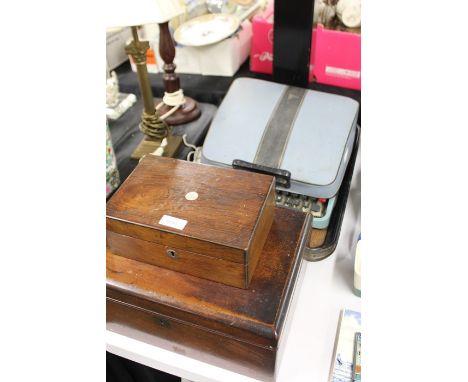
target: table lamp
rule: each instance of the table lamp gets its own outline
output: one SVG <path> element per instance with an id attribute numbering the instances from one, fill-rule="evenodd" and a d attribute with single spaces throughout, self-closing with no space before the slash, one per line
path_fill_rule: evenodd
<path id="1" fill-rule="evenodd" d="M 126 52 L 131 56 L 136 66 L 140 91 L 143 99 L 144 107 L 140 129 L 146 136 L 130 157 L 136 159 L 153 152 L 160 147 L 162 140 L 167 137 L 167 145 L 164 152 L 169 156 L 174 153 L 182 142 L 182 137 L 170 135 L 169 125 L 187 123 L 199 117 L 200 111 L 195 101 L 183 95 L 178 77 L 174 74 L 175 68 L 173 61 L 175 54 L 174 43 L 168 29 L 169 20 L 183 13 L 184 9 L 178 0 L 113 0 L 108 2 L 106 17 L 108 27 L 131 27 L 133 40 L 126 48 Z M 146 53 L 149 47 L 149 41 L 140 41 L 137 27 L 142 24 L 158 23 L 160 27 L 160 40 L 159 47 L 161 57 L 165 63 L 163 67 L 164 71 L 163 77 L 165 88 L 165 94 L 162 102 L 155 106 L 146 64 Z"/>

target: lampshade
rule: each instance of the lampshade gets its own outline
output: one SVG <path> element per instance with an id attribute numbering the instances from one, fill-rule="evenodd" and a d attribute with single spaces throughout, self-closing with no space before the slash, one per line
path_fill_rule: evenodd
<path id="1" fill-rule="evenodd" d="M 174 17 L 184 13 L 184 9 L 181 5 L 179 0 L 106 0 L 106 28 L 116 27 L 135 26 L 154 23 L 162 23 L 168 21 Z"/>

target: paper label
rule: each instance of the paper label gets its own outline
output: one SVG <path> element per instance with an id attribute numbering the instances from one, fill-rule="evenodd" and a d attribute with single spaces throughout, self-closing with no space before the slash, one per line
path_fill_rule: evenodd
<path id="1" fill-rule="evenodd" d="M 162 225 L 181 230 L 183 230 L 187 223 L 187 221 L 185 220 L 174 217 L 167 215 L 163 215 L 158 224 Z"/>
<path id="2" fill-rule="evenodd" d="M 329 74 L 343 77 L 356 78 L 360 78 L 360 71 L 356 71 L 347 69 L 334 67 L 328 66 L 326 66 L 325 69 L 326 74 Z"/>

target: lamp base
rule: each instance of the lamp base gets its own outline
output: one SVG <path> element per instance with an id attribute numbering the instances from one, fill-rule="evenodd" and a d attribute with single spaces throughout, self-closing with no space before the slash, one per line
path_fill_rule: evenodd
<path id="1" fill-rule="evenodd" d="M 132 160 L 133 158 L 138 160 L 144 156 L 152 153 L 161 146 L 162 139 L 156 140 L 146 136 L 140 143 L 131 155 Z M 168 135 L 166 138 L 168 142 L 165 148 L 162 156 L 167 157 L 174 157 L 174 155 L 177 151 L 180 146 L 183 142 L 182 136 L 172 135 Z"/>
<path id="2" fill-rule="evenodd" d="M 185 97 L 186 103 L 180 107 L 172 114 L 165 119 L 166 124 L 174 126 L 187 123 L 195 120 L 199 118 L 201 114 L 201 112 L 196 101 L 189 97 Z M 164 104 L 157 110 L 161 116 L 173 108 L 165 104 Z"/>

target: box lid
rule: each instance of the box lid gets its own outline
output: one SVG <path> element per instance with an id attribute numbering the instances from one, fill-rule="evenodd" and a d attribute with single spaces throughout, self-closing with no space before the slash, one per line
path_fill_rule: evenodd
<path id="1" fill-rule="evenodd" d="M 250 246 L 253 234 L 265 206 L 267 196 L 274 187 L 274 178 L 268 175 L 256 174 L 230 169 L 226 169 L 173 159 L 148 155 L 141 162 L 107 203 L 107 228 L 114 232 L 161 244 L 170 245 L 182 249 L 240 263 L 245 262 L 246 251 Z"/>
<path id="2" fill-rule="evenodd" d="M 351 152 L 358 114 L 359 104 L 351 98 L 294 87 L 256 79 L 240 78 L 233 82 L 212 123 L 204 143 L 201 162 L 231 167 L 233 160 L 238 159 L 248 162 L 291 171 L 291 191 L 308 196 L 330 198 L 338 192 Z"/>
<path id="3" fill-rule="evenodd" d="M 117 256 L 107 250 L 107 298 L 183 321 L 225 335 L 268 348 L 276 348 L 302 261 L 302 252 L 307 239 L 306 233 L 310 226 L 311 216 L 303 213 L 283 208 L 277 208 L 274 221 L 249 288 L 245 289 L 236 288 Z"/>

